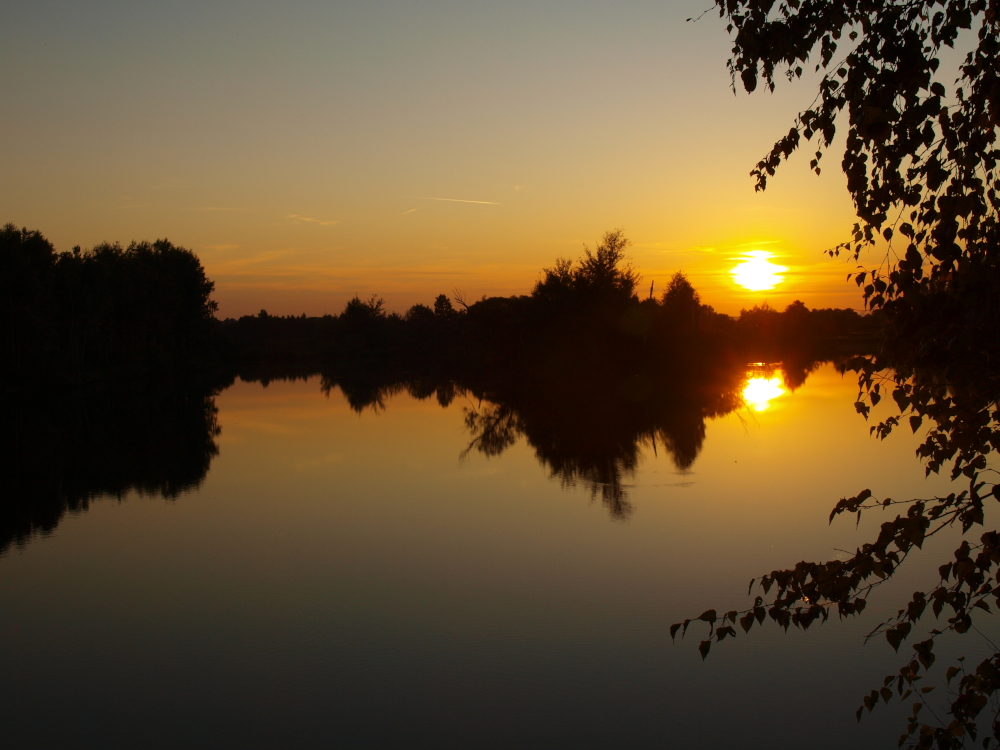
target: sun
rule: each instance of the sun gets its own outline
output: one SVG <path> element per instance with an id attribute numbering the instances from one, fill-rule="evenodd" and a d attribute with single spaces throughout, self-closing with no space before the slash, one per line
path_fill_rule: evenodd
<path id="1" fill-rule="evenodd" d="M 782 274 L 789 269 L 773 263 L 768 259 L 775 257 L 770 252 L 757 250 L 744 253 L 745 259 L 730 271 L 735 283 L 751 291 L 759 291 L 772 289 L 784 280 Z"/>

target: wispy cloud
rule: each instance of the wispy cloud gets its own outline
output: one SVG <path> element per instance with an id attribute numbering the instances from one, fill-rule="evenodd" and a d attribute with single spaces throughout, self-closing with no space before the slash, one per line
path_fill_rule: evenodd
<path id="1" fill-rule="evenodd" d="M 206 212 L 244 212 L 248 209 L 237 207 L 211 206 L 205 206 L 201 207 L 196 207 L 192 210 Z"/>
<path id="2" fill-rule="evenodd" d="M 314 223 L 320 226 L 332 226 L 341 223 L 337 220 L 324 220 L 292 214 L 285 217 L 296 222 Z"/>
<path id="3" fill-rule="evenodd" d="M 736 248 L 749 247 L 753 247 L 763 245 L 768 245 L 779 244 L 780 240 L 760 240 L 756 241 L 752 241 L 739 244 L 732 246 Z"/>
<path id="4" fill-rule="evenodd" d="M 293 214 L 285 217 L 295 222 L 304 223 L 310 223 L 322 226 L 331 226 L 339 224 L 339 220 L 332 220 L 320 219 Z"/>
<path id="5" fill-rule="evenodd" d="M 401 215 L 405 216 L 406 215 L 419 210 L 418 208 L 414 208 L 403 212 Z"/>
<path id="6" fill-rule="evenodd" d="M 153 204 L 146 203 L 144 204 L 130 204 L 122 205 L 114 207 L 116 210 L 121 209 L 128 209 L 148 207 Z"/>
<path id="7" fill-rule="evenodd" d="M 426 197 L 425 200 L 441 201 L 448 202 L 456 202 L 477 204 L 496 205 L 501 205 L 497 202 L 474 200 L 443 198 Z"/>
<path id="8" fill-rule="evenodd" d="M 241 246 L 237 244 L 212 244 L 210 245 L 205 245 L 205 248 L 210 250 L 217 251 L 225 251 L 238 249 Z"/>
<path id="9" fill-rule="evenodd" d="M 283 248 L 264 252 L 249 256 L 239 256 L 210 263 L 210 270 L 212 275 L 239 274 L 262 265 L 284 260 L 283 268 L 292 267 L 286 259 L 301 255 L 302 251 L 295 248 Z M 280 273 L 280 269 L 271 269 L 265 273 Z"/>

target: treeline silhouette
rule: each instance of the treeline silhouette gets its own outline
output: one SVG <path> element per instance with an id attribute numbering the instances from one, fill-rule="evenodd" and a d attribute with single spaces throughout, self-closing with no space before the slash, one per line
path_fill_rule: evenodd
<path id="1" fill-rule="evenodd" d="M 471 303 L 441 293 L 431 305 L 414 305 L 403 315 L 388 312 L 382 298 L 352 298 L 338 316 L 308 317 L 259 315 L 216 321 L 213 286 L 195 254 L 166 240 L 132 243 L 127 247 L 109 243 L 60 253 L 40 233 L 7 225 L 0 232 L 0 296 L 3 300 L 0 380 L 12 384 L 55 378 L 76 382 L 142 377 L 188 377 L 195 373 L 223 376 L 272 365 L 310 369 L 385 369 L 455 373 L 503 368 L 525 375 L 573 373 L 585 362 L 679 368 L 692 359 L 738 358 L 777 361 L 795 357 L 812 359 L 859 352 L 874 335 L 879 320 L 848 310 L 810 310 L 798 300 L 780 312 L 765 305 L 742 311 L 738 318 L 722 315 L 704 303 L 683 273 L 675 274 L 660 298 L 638 296 L 639 276 L 627 261 L 628 242 L 621 230 L 608 232 L 593 252 L 588 248 L 578 261 L 556 260 L 527 295 L 485 298 Z"/>
<path id="2" fill-rule="evenodd" d="M 84 511 L 94 498 L 107 495 L 120 497 L 131 491 L 170 498 L 199 485 L 218 451 L 215 440 L 219 432 L 213 395 L 232 380 L 211 297 L 213 287 L 196 255 L 165 240 L 121 245 L 104 243 L 89 249 L 58 253 L 42 234 L 6 224 L 0 231 L 0 456 L 0 554 L 36 534 L 50 532 L 67 512 Z"/>
<path id="3" fill-rule="evenodd" d="M 98 495 L 122 496 L 129 491 L 172 497 L 201 483 L 218 448 L 214 395 L 238 376 L 252 382 L 320 375 L 324 390 L 341 389 L 354 409 L 384 408 L 392 394 L 405 390 L 418 398 L 435 397 L 443 407 L 463 397 L 470 452 L 497 455 L 522 436 L 553 477 L 568 485 L 583 484 L 619 519 L 630 514 L 626 480 L 637 466 L 645 446 L 668 453 L 679 471 L 690 469 L 704 440 L 705 420 L 739 407 L 747 361 L 782 361 L 788 386 L 797 387 L 817 360 L 864 350 L 879 321 L 847 310 L 809 310 L 799 301 L 780 312 L 765 306 L 743 311 L 737 319 L 714 312 L 680 272 L 658 298 L 638 296 L 639 277 L 626 258 L 628 242 L 620 230 L 607 233 L 599 245 L 576 261 L 558 259 L 526 295 L 469 301 L 440 294 L 431 305 L 415 305 L 404 315 L 388 312 L 380 297 L 350 299 L 341 315 L 317 317 L 260 315 L 217 321 L 211 283 L 194 253 L 163 240 L 58 252 L 40 233 L 7 225 L 0 232 L 0 291 L 2 298 L 0 393 L 4 411 L 0 465 L 0 551 L 53 528 L 66 512 L 83 510 Z"/>
<path id="4" fill-rule="evenodd" d="M 441 293 L 431 306 L 417 304 L 403 315 L 388 312 L 381 297 L 352 298 L 338 317 L 273 316 L 262 310 L 259 315 L 224 320 L 220 327 L 240 370 L 271 364 L 311 368 L 397 368 L 405 371 L 463 373 L 494 370 L 498 367 L 524 374 L 577 372 L 582 363 L 620 363 L 622 367 L 653 366 L 682 367 L 693 358 L 761 360 L 812 359 L 854 354 L 871 346 L 880 321 L 851 310 L 810 310 L 798 300 L 781 312 L 765 305 L 742 311 L 738 319 L 719 313 L 704 303 L 683 273 L 676 273 L 661 296 L 641 299 L 637 293 L 639 278 L 624 254 L 629 244 L 620 230 L 608 232 L 593 253 L 588 248 L 578 262 L 562 259 L 546 270 L 529 295 L 485 298 L 471 303 Z"/>
<path id="5" fill-rule="evenodd" d="M 818 362 L 859 353 L 871 346 L 879 321 L 850 310 L 810 310 L 798 300 L 781 312 L 765 305 L 742 311 L 736 319 L 707 306 L 682 272 L 674 275 L 660 297 L 638 297 L 639 277 L 626 258 L 627 241 L 620 230 L 607 233 L 593 252 L 587 249 L 577 262 L 561 259 L 544 271 L 530 294 L 469 301 L 440 294 L 431 305 L 415 305 L 404 315 L 389 313 L 380 297 L 351 299 L 341 315 L 318 318 L 259 315 L 223 321 L 224 337 L 241 361 L 237 369 L 243 379 L 263 382 L 320 373 L 326 393 L 338 387 L 354 410 L 384 410 L 394 394 L 405 392 L 418 399 L 435 398 L 443 407 L 462 397 L 470 440 L 466 453 L 497 455 L 523 437 L 552 476 L 565 485 L 583 485 L 619 519 L 632 513 L 626 484 L 647 448 L 668 454 L 679 472 L 690 470 L 701 449 L 706 421 L 742 407 L 748 361 L 781 362 L 786 386 L 796 389 Z"/>
<path id="6" fill-rule="evenodd" d="M 165 241 L 132 243 L 127 248 L 105 243 L 83 252 L 78 246 L 70 252 L 57 253 L 51 243 L 40 234 L 8 224 L 0 230 L 0 297 L 3 301 L 3 324 L 0 328 L 0 379 L 7 382 L 33 382 L 41 378 L 64 378 L 75 382 L 112 377 L 155 376 L 201 368 L 217 359 L 215 304 L 210 297 L 214 287 L 194 253 Z"/>

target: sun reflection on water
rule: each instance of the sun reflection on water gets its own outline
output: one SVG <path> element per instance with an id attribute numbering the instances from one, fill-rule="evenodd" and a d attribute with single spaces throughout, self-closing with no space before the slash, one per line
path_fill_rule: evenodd
<path id="1" fill-rule="evenodd" d="M 742 393 L 744 402 L 755 411 L 764 411 L 769 407 L 772 400 L 786 393 L 782 378 L 776 375 L 771 377 L 758 375 L 748 378 Z"/>

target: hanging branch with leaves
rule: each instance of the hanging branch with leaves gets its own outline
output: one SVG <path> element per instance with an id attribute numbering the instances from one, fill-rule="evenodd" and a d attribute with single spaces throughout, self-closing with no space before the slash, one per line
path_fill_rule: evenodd
<path id="1" fill-rule="evenodd" d="M 913 657 L 865 698 L 857 716 L 882 701 L 930 692 L 934 687 L 918 685 L 934 662 L 934 642 L 944 632 L 964 633 L 974 629 L 973 616 L 1000 606 L 1000 533 L 982 528 L 985 504 L 1000 499 L 998 485 L 985 480 L 988 456 L 1000 448 L 1000 152 L 997 141 L 1000 118 L 1000 0 L 782 0 L 715 0 L 734 42 L 729 67 L 733 83 L 752 93 L 760 83 L 773 92 L 778 78 L 799 79 L 810 65 L 823 74 L 815 100 L 750 173 L 762 191 L 783 161 L 810 141 L 817 146 L 809 166 L 817 173 L 845 118 L 847 127 L 841 164 L 858 218 L 850 239 L 828 252 L 861 261 L 863 253 L 883 252 L 875 266 L 851 272 L 868 308 L 883 319 L 884 338 L 878 356 L 857 358 L 850 364 L 860 379 L 856 410 L 867 419 L 873 407 L 890 394 L 897 409 L 870 430 L 883 439 L 905 419 L 912 430 L 929 429 L 917 452 L 930 474 L 950 465 L 951 478 L 968 480 L 967 489 L 941 497 L 908 500 L 876 499 L 868 489 L 838 502 L 830 516 L 903 506 L 896 518 L 882 524 L 877 539 L 858 548 L 849 559 L 817 563 L 802 562 L 750 581 L 760 592 L 751 607 L 719 616 L 715 609 L 671 626 L 671 637 L 701 620 L 711 629 L 699 648 L 704 658 L 714 644 L 772 620 L 785 629 L 862 613 L 870 594 L 931 536 L 957 525 L 966 537 L 940 569 L 939 583 L 914 597 L 868 636 L 884 635 L 897 652 L 929 609 L 941 622 L 913 647 Z M 961 674 L 946 720 L 920 721 L 924 701 L 917 701 L 900 743 L 922 748 L 961 747 L 980 733 L 980 715 L 1000 689 L 1000 651 L 968 671 L 962 661 L 945 672 L 949 683 Z M 959 46 L 969 48 L 950 88 L 940 69 L 942 51 Z M 1000 714 L 995 712 L 984 747 L 1000 745 Z"/>

